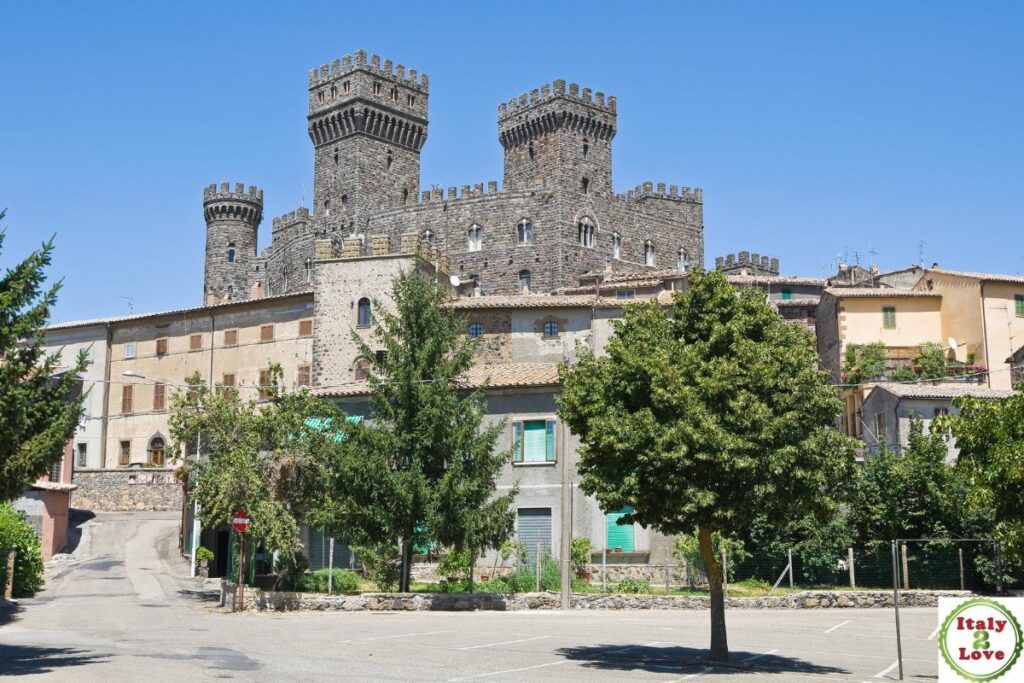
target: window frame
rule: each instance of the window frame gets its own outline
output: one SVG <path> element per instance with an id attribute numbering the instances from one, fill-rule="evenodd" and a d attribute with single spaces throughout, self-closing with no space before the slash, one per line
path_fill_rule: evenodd
<path id="1" fill-rule="evenodd" d="M 303 364 L 299 364 L 296 369 L 296 386 L 301 387 L 312 387 L 312 365 L 308 363 Z"/>
<path id="2" fill-rule="evenodd" d="M 153 386 L 153 411 L 166 411 L 166 385 L 161 382 L 155 382 Z"/>
<path id="3" fill-rule="evenodd" d="M 1015 294 L 1014 297 L 1015 309 L 1015 313 L 1016 317 L 1024 317 L 1024 294 Z"/>
<path id="4" fill-rule="evenodd" d="M 355 327 L 364 329 L 372 327 L 372 310 L 373 304 L 369 297 L 363 297 L 359 298 L 356 304 L 357 319 Z M 365 318 L 364 316 L 365 309 Z"/>
<path id="5" fill-rule="evenodd" d="M 76 442 L 75 461 L 75 468 L 86 468 L 88 461 L 88 446 L 87 442 Z"/>
<path id="6" fill-rule="evenodd" d="M 298 335 L 300 338 L 313 337 L 313 318 L 306 318 L 298 321 Z"/>
<path id="7" fill-rule="evenodd" d="M 893 330 L 897 329 L 896 308 L 895 306 L 882 306 L 883 328 L 885 330 Z"/>
<path id="8" fill-rule="evenodd" d="M 197 333 L 189 335 L 189 351 L 203 351 L 203 337 L 202 333 Z"/>
<path id="9" fill-rule="evenodd" d="M 129 467 L 131 463 L 131 440 L 119 440 L 118 463 L 118 467 Z"/>
<path id="10" fill-rule="evenodd" d="M 467 327 L 467 336 L 472 339 L 481 338 L 485 333 L 485 326 L 480 321 L 474 321 L 469 323 Z M 474 334 L 474 329 L 478 329 L 478 333 Z"/>
<path id="11" fill-rule="evenodd" d="M 150 440 L 147 447 L 147 462 L 150 466 L 157 467 L 164 467 L 166 464 L 166 441 L 161 435 L 155 435 Z M 159 463 L 154 457 L 154 453 L 159 453 Z M 154 447 L 154 442 L 159 442 L 159 448 Z"/>
<path id="12" fill-rule="evenodd" d="M 554 416 L 541 416 L 543 417 L 522 418 L 514 420 L 512 424 L 513 466 L 540 466 L 555 465 L 558 461 L 557 440 L 555 436 L 557 420 Z M 526 460 L 524 432 L 526 431 L 525 424 L 530 423 L 537 423 L 544 422 L 545 442 L 544 460 Z"/>
<path id="13" fill-rule="evenodd" d="M 225 347 L 233 347 L 238 345 L 238 328 L 232 329 L 224 330 L 222 340 L 222 345 Z"/>
<path id="14" fill-rule="evenodd" d="M 478 252 L 482 250 L 482 229 L 480 225 L 473 223 L 467 231 L 467 252 Z"/>
<path id="15" fill-rule="evenodd" d="M 644 244 L 644 264 L 648 267 L 655 267 L 655 254 L 654 245 L 651 240 L 646 240 Z"/>
<path id="16" fill-rule="evenodd" d="M 616 260 L 621 260 L 621 253 L 622 239 L 621 234 L 617 232 L 612 232 L 612 258 Z"/>
<path id="17" fill-rule="evenodd" d="M 135 359 L 137 356 L 137 347 L 136 342 L 125 342 L 123 346 L 122 353 L 122 359 L 127 360 Z"/>
<path id="18" fill-rule="evenodd" d="M 159 357 L 162 356 L 167 355 L 169 351 L 169 337 L 160 337 L 155 340 L 156 344 L 156 350 L 155 355 Z"/>
<path id="19" fill-rule="evenodd" d="M 557 339 L 560 335 L 560 326 L 557 320 L 549 320 L 542 321 L 541 332 L 542 330 L 542 338 L 547 339 Z M 549 326 L 553 326 L 553 334 L 549 330 Z"/>
<path id="20" fill-rule="evenodd" d="M 275 337 L 275 329 L 273 323 L 268 325 L 261 325 L 259 329 L 259 341 L 262 343 L 273 342 Z M 265 334 L 269 329 L 269 335 Z"/>
<path id="21" fill-rule="evenodd" d="M 535 246 L 535 227 L 531 219 L 523 216 L 517 224 L 517 246 Z"/>
<path id="22" fill-rule="evenodd" d="M 121 407 L 121 414 L 124 415 L 132 414 L 133 412 L 134 385 L 130 384 L 126 384 L 122 386 Z"/>

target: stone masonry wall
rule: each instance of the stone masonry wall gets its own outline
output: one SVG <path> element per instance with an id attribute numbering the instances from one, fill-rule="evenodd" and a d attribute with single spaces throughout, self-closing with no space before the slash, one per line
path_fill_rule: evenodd
<path id="1" fill-rule="evenodd" d="M 70 507 L 95 511 L 180 511 L 183 501 L 182 485 L 170 468 L 131 468 L 118 470 L 75 470 L 73 482 L 79 487 L 71 495 Z"/>

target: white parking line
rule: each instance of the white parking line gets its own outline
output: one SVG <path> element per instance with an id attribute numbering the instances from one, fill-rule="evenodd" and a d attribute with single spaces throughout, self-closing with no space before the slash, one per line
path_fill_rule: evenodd
<path id="1" fill-rule="evenodd" d="M 748 657 L 742 660 L 744 663 L 751 662 L 760 658 L 766 656 L 773 654 L 779 651 L 778 649 L 773 649 L 768 651 Z"/>
<path id="2" fill-rule="evenodd" d="M 933 632 L 928 636 L 927 640 L 931 640 L 935 638 L 940 630 L 941 626 L 937 626 Z"/>
<path id="3" fill-rule="evenodd" d="M 559 665 L 567 663 L 571 660 L 562 660 L 554 662 L 519 668 L 483 673 L 470 676 L 449 679 L 449 682 L 462 681 L 485 677 L 531 670 Z"/>
<path id="4" fill-rule="evenodd" d="M 350 643 L 369 642 L 381 640 L 431 635 L 446 633 L 451 633 L 451 631 L 443 630 L 438 631 L 420 632 L 394 635 L 355 639 L 351 639 L 339 641 L 333 641 L 337 643 Z"/>
<path id="5" fill-rule="evenodd" d="M 852 623 L 851 619 L 835 625 L 824 631 L 825 634 L 828 634 L 845 625 Z"/>
<path id="6" fill-rule="evenodd" d="M 883 670 L 873 676 L 873 678 L 884 678 L 889 673 L 893 670 L 896 669 L 899 664 L 899 660 L 894 660 L 893 663 Z"/>
<path id="7" fill-rule="evenodd" d="M 555 636 L 543 635 L 545 636 L 540 636 L 500 642 L 477 645 L 458 648 L 460 650 L 469 650 L 492 647 L 511 644 L 545 639 L 554 637 Z"/>

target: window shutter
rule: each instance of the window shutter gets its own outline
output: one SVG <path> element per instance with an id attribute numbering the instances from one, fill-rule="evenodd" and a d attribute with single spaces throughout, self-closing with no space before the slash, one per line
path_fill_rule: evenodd
<path id="1" fill-rule="evenodd" d="M 1015 297 L 1015 310 L 1016 316 L 1020 317 L 1024 317 L 1024 295 L 1018 293 Z"/>
<path id="2" fill-rule="evenodd" d="M 156 340 L 156 353 L 158 356 L 167 354 L 168 350 L 168 338 L 160 338 Z"/>
<path id="3" fill-rule="evenodd" d="M 222 384 L 226 387 L 235 387 L 235 375 L 229 373 L 223 375 Z"/>
<path id="4" fill-rule="evenodd" d="M 514 462 L 522 462 L 523 458 L 522 437 L 522 422 L 514 422 L 514 442 L 513 446 L 514 454 Z"/>
<path id="5" fill-rule="evenodd" d="M 122 387 L 122 400 L 121 413 L 132 413 L 133 386 L 128 385 Z"/>
<path id="6" fill-rule="evenodd" d="M 121 441 L 120 443 L 119 466 L 128 466 L 130 463 L 130 441 Z"/>
<path id="7" fill-rule="evenodd" d="M 549 420 L 546 424 L 546 460 L 549 462 L 555 462 L 555 421 Z"/>
<path id="8" fill-rule="evenodd" d="M 274 329 L 273 325 L 265 325 L 260 328 L 260 340 L 264 342 L 271 341 L 274 339 Z"/>
<path id="9" fill-rule="evenodd" d="M 310 365 L 299 365 L 297 372 L 297 386 L 310 386 L 311 382 L 311 369 Z"/>
<path id="10" fill-rule="evenodd" d="M 896 311 L 895 307 L 887 307 L 883 307 L 883 327 L 886 329 L 896 329 Z"/>
<path id="11" fill-rule="evenodd" d="M 259 375 L 259 400 L 265 400 L 269 398 L 269 391 L 264 387 L 268 387 L 270 383 L 270 370 L 260 370 Z"/>
<path id="12" fill-rule="evenodd" d="M 158 383 L 154 385 L 153 409 L 156 411 L 161 411 L 165 409 L 165 385 Z"/>
<path id="13" fill-rule="evenodd" d="M 237 339 L 238 331 L 236 330 L 226 330 L 224 333 L 223 342 L 224 346 L 234 346 L 238 343 Z"/>
<path id="14" fill-rule="evenodd" d="M 781 299 L 785 301 L 792 300 L 792 291 L 789 289 L 781 289 Z"/>
<path id="15" fill-rule="evenodd" d="M 311 336 L 313 332 L 313 321 L 308 319 L 306 320 L 299 320 L 299 336 L 305 337 L 307 336 Z"/>
<path id="16" fill-rule="evenodd" d="M 190 336 L 190 350 L 202 350 L 202 334 L 195 334 Z"/>

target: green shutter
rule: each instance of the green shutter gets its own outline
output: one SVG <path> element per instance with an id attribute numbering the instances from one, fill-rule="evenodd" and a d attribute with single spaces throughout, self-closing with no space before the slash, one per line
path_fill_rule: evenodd
<path id="1" fill-rule="evenodd" d="M 896 308 L 887 306 L 883 308 L 883 327 L 886 329 L 896 329 Z"/>
<path id="2" fill-rule="evenodd" d="M 623 552 L 635 552 L 634 529 L 633 524 L 621 525 L 617 523 L 624 515 L 634 512 L 632 508 L 628 506 L 616 512 L 611 512 L 607 514 L 606 528 L 607 548 L 612 551 L 619 548 Z"/>
<path id="3" fill-rule="evenodd" d="M 523 434 L 522 438 L 523 448 L 523 461 L 528 462 L 545 462 L 547 458 L 547 426 L 545 420 L 531 420 L 523 422 Z"/>
<path id="4" fill-rule="evenodd" d="M 787 301 L 792 299 L 792 291 L 789 289 L 781 289 L 781 300 Z"/>
<path id="5" fill-rule="evenodd" d="M 549 462 L 555 462 L 555 422 L 550 420 L 546 424 L 546 460 Z"/>
<path id="6" fill-rule="evenodd" d="M 1024 317 L 1024 294 L 1016 294 L 1015 297 L 1015 308 L 1016 316 L 1020 317 Z"/>
<path id="7" fill-rule="evenodd" d="M 522 422 L 515 422 L 513 426 L 514 428 L 514 441 L 513 445 L 514 457 L 514 462 L 522 462 L 523 458 L 522 439 Z"/>

